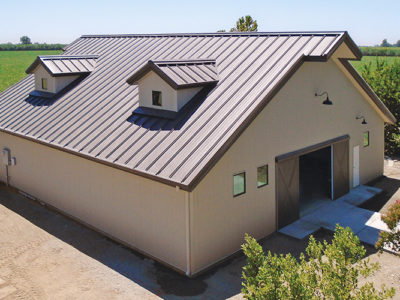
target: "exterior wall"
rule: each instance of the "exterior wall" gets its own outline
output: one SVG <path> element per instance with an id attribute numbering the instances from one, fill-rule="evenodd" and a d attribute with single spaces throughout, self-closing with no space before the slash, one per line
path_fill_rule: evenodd
<path id="1" fill-rule="evenodd" d="M 73 81 L 79 77 L 79 75 L 64 76 L 56 77 L 51 76 L 42 65 L 39 65 L 35 70 L 34 74 L 35 78 L 35 90 L 48 92 L 53 93 L 57 93 Z M 42 81 L 41 83 L 42 78 L 46 78 L 47 80 L 47 90 L 43 90 L 42 87 Z"/>
<path id="2" fill-rule="evenodd" d="M 245 232 L 259 239 L 276 231 L 275 176 L 275 157 L 346 134 L 350 134 L 349 165 L 352 182 L 353 147 L 360 144 L 360 184 L 365 183 L 383 173 L 384 139 L 384 123 L 375 110 L 356 89 L 334 62 L 331 60 L 327 62 L 306 62 L 301 67 L 243 133 L 194 190 L 192 195 L 191 236 L 191 258 L 192 274 L 197 272 L 240 249 Z M 246 193 L 233 198 L 233 174 L 246 170 Z M 269 165 L 269 185 L 257 189 L 257 167 L 265 164 Z M 322 105 L 323 97 L 315 97 L 313 93 L 327 91 L 332 102 L 332 106 Z M 370 130 L 370 147 L 363 147 L 363 132 Z M 362 125 L 360 120 L 354 119 L 359 113 L 366 117 L 367 125 Z"/>
<path id="3" fill-rule="evenodd" d="M 177 91 L 177 109 L 178 111 L 195 96 L 202 88 L 200 87 L 194 87 L 196 88 L 192 88 L 182 89 Z"/>
<path id="4" fill-rule="evenodd" d="M 56 89 L 56 87 L 55 78 L 50 75 L 44 68 L 41 64 L 35 69 L 34 73 L 35 81 L 35 90 L 48 92 L 53 93 L 55 93 Z M 42 89 L 42 85 L 41 81 L 43 77 L 47 79 L 47 90 Z"/>
<path id="5" fill-rule="evenodd" d="M 71 83 L 79 77 L 79 75 L 73 75 L 71 76 L 63 76 L 55 77 L 55 91 L 56 93 L 60 91 Z"/>
<path id="6" fill-rule="evenodd" d="M 186 273 L 186 198 L 187 192 L 113 168 L 17 137 L 0 132 L 0 146 L 2 150 L 6 145 L 11 151 L 11 155 L 16 158 L 18 164 L 9 167 L 10 185 L 15 187 L 61 210 L 147 254 L 152 256 Z M 0 164 L 0 180 L 5 182 L 5 166 Z"/>
<path id="7" fill-rule="evenodd" d="M 177 91 L 175 90 L 163 80 L 155 73 L 155 72 L 151 71 L 143 77 L 138 83 L 139 89 L 139 105 L 156 109 L 161 109 L 173 111 L 177 111 Z M 152 106 L 152 92 L 153 90 L 162 92 L 162 106 Z"/>
<path id="8" fill-rule="evenodd" d="M 138 83 L 139 89 L 139 102 L 140 106 L 142 106 L 157 109 L 161 109 L 173 111 L 177 112 L 202 88 L 191 88 L 179 90 L 175 90 L 162 79 L 155 72 L 151 71 L 143 77 Z M 152 92 L 153 90 L 162 92 L 162 106 L 152 106 Z"/>

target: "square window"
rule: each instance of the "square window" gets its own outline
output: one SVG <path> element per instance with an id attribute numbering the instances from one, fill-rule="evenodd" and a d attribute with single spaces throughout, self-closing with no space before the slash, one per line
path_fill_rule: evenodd
<path id="1" fill-rule="evenodd" d="M 268 185 L 268 165 L 263 165 L 265 166 L 258 167 L 257 170 L 257 187 L 261 187 L 267 185 Z"/>
<path id="2" fill-rule="evenodd" d="M 152 104 L 155 106 L 162 106 L 162 95 L 161 91 L 152 91 Z"/>
<path id="3" fill-rule="evenodd" d="M 367 132 L 364 132 L 363 137 L 363 146 L 365 147 L 369 146 L 370 143 L 369 138 L 369 131 L 365 131 Z"/>
<path id="4" fill-rule="evenodd" d="M 243 172 L 233 176 L 233 196 L 238 196 L 245 193 L 245 184 L 246 186 L 245 172 Z"/>
<path id="5" fill-rule="evenodd" d="M 43 90 L 47 90 L 47 79 L 46 78 L 42 78 L 41 80 L 42 88 Z"/>

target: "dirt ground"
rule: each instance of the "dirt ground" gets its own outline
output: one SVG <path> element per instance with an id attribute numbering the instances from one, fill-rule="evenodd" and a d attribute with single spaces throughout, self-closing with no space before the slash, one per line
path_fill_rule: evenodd
<path id="1" fill-rule="evenodd" d="M 241 278 L 241 269 L 245 262 L 243 255 L 236 257 L 194 279 L 188 279 L 85 227 L 41 205 L 22 196 L 15 191 L 0 185 L 0 299 L 152 299 L 156 298 L 173 299 L 183 298 L 200 299 L 215 299 L 240 298 Z M 392 166 L 388 166 L 386 161 L 385 176 L 369 184 L 385 189 L 383 193 L 362 206 L 377 211 L 385 212 L 390 203 L 400 198 L 400 161 L 395 161 Z M 368 279 L 378 287 L 382 284 L 396 287 L 398 291 L 395 299 L 400 299 L 400 258 L 390 253 L 379 254 L 373 247 L 365 245 L 371 262 L 379 261 L 381 269 Z M 279 253 L 291 253 L 297 257 L 307 246 L 307 239 L 297 240 L 275 232 L 262 242 L 264 249 Z M 318 240 L 331 239 L 333 233 L 320 229 L 315 235 Z"/>

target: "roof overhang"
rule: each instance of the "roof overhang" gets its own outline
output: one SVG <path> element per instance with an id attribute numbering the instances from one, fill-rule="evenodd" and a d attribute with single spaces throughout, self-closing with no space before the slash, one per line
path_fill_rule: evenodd
<path id="1" fill-rule="evenodd" d="M 66 76 L 86 74 L 91 73 L 94 69 L 95 65 L 93 62 L 98 59 L 99 55 L 46 55 L 44 56 L 38 56 L 35 60 L 26 70 L 26 74 L 33 74 L 38 66 L 41 65 L 50 75 L 54 77 L 61 76 Z"/>
<path id="2" fill-rule="evenodd" d="M 188 88 L 205 86 L 215 84 L 218 82 L 218 76 L 216 68 L 216 61 L 213 59 L 195 59 L 193 60 L 178 60 L 158 61 L 150 60 L 130 77 L 126 81 L 129 85 L 137 84 L 146 75 L 151 71 L 155 72 L 162 79 L 175 90 Z M 201 74 L 207 78 L 203 80 L 199 80 L 194 78 L 188 82 L 178 81 L 173 77 L 182 79 L 181 75 L 190 76 L 189 72 L 193 72 L 188 68 L 198 67 L 201 66 L 208 66 L 209 74 Z M 178 71 L 171 70 L 172 66 L 178 68 Z"/>

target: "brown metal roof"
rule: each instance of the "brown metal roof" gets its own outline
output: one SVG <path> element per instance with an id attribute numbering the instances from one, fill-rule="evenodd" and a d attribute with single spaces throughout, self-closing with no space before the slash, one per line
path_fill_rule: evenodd
<path id="1" fill-rule="evenodd" d="M 175 89 L 185 88 L 218 83 L 218 75 L 215 59 L 201 60 L 197 59 L 195 60 L 181 60 L 159 61 L 155 61 L 151 60 L 143 67 L 130 77 L 127 81 L 130 84 L 134 84 L 150 71 L 154 71 L 170 85 Z"/>
<path id="2" fill-rule="evenodd" d="M 45 56 L 38 56 L 32 64 L 28 68 L 26 71 L 27 74 L 33 74 L 36 67 L 40 64 L 53 76 L 72 75 L 89 73 L 93 71 L 96 65 L 96 59 L 99 57 L 96 55 L 47 55 Z"/>
<path id="3" fill-rule="evenodd" d="M 62 56 L 81 55 L 95 53 L 99 55 L 96 67 L 87 77 L 74 88 L 55 101 L 29 96 L 34 88 L 34 76 L 30 75 L 0 94 L 0 130 L 146 177 L 191 190 L 224 153 L 304 60 L 316 60 L 327 59 L 342 42 L 346 42 L 356 57 L 360 57 L 359 50 L 345 32 L 313 32 L 309 33 L 250 33 L 194 34 L 83 36 L 69 45 Z M 219 82 L 214 86 L 204 88 L 189 105 L 172 120 L 148 116 L 131 115 L 138 106 L 138 90 L 136 85 L 129 85 L 126 80 L 150 61 L 192 60 L 205 57 L 214 59 L 218 69 Z"/>

